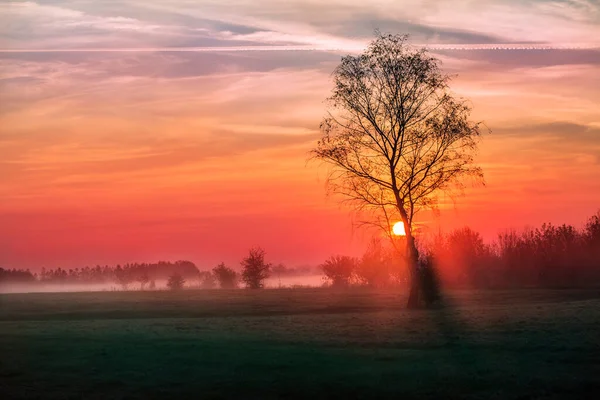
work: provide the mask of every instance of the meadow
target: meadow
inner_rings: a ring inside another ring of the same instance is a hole
[[[403,398],[532,399],[579,398],[600,391],[600,289],[563,290],[455,291],[446,294],[446,307],[434,310],[405,311],[406,296],[399,291],[378,291],[362,288],[342,290],[310,288],[302,289],[234,290],[207,290],[5,294],[0,295],[0,394],[4,399],[35,398],[134,399],[157,398]]]

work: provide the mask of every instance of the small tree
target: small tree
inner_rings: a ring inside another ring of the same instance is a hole
[[[231,268],[227,267],[224,263],[220,263],[217,267],[213,268],[213,273],[221,289],[234,289],[238,287],[238,275],[236,271]]]
[[[352,276],[356,269],[357,264],[357,260],[351,257],[336,255],[327,259],[321,266],[326,278],[331,281],[333,287],[345,287],[349,285]]]
[[[117,282],[121,286],[124,291],[128,290],[129,284],[133,282],[133,278],[131,275],[129,270],[124,269],[119,265],[117,265],[114,272],[115,278]]]
[[[582,233],[584,241],[589,248],[588,253],[595,256],[596,263],[600,262],[600,210],[596,214],[589,218],[585,225],[584,231]]]
[[[455,230],[444,236],[438,235],[429,246],[425,246],[424,253],[432,259],[421,265],[435,266],[439,271],[437,273],[444,284],[452,286],[465,285],[471,285],[475,287],[485,287],[491,282],[489,276],[493,269],[495,263],[492,259],[492,249],[484,243],[480,234],[467,227]]]
[[[279,263],[271,268],[271,273],[275,275],[277,277],[278,283],[278,287],[280,288],[282,287],[281,280],[281,276],[286,274],[289,273],[289,269],[282,263]]]
[[[265,256],[265,251],[259,247],[250,249],[248,256],[242,260],[241,264],[243,268],[242,275],[242,279],[248,288],[255,289],[263,288],[264,284],[263,281],[270,276],[270,272],[271,264],[265,262],[264,258]]]
[[[139,279],[137,279],[140,284],[140,290],[142,290],[142,292],[145,288],[145,286],[150,280],[150,279],[147,273],[144,273],[137,278]]]
[[[184,287],[185,280],[180,274],[176,273],[174,273],[174,274],[170,276],[167,282],[167,286],[170,290],[177,291],[175,290],[180,290]]]

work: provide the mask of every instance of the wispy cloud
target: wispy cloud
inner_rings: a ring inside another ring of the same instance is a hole
[[[222,2],[206,1],[195,2],[177,1],[165,3],[126,1],[94,4],[66,1],[49,3],[23,2],[0,2],[3,23],[0,29],[0,45],[5,50],[54,51],[58,50],[85,51],[115,49],[145,51],[165,50],[218,51],[223,48],[248,50],[253,46],[274,47],[270,50],[316,49],[352,51],[363,47],[375,28],[412,34],[416,42],[433,45],[451,45],[536,44],[558,47],[578,45],[589,47],[599,46],[600,6],[590,0],[503,2],[498,0],[438,2],[420,0],[360,2],[356,1],[333,1],[325,3],[299,0],[284,2],[271,0]]]

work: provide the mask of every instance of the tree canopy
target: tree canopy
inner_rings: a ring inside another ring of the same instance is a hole
[[[366,222],[381,227],[391,236],[393,221],[401,220],[405,227],[407,252],[413,280],[409,305],[418,303],[419,257],[413,234],[415,215],[423,209],[436,207],[438,193],[461,190],[467,177],[483,180],[483,172],[473,161],[481,131],[481,123],[470,121],[471,108],[467,101],[452,94],[449,89],[450,76],[441,71],[440,61],[431,55],[427,49],[410,46],[406,35],[384,35],[378,32],[376,38],[362,54],[345,56],[333,73],[334,86],[329,101],[331,108],[321,124],[322,136],[312,153],[313,157],[330,165],[328,181],[329,187],[334,193],[340,194],[358,210],[370,214]]]
[[[312,154],[315,158],[330,163],[329,187],[362,211],[373,211],[379,225],[390,231],[390,221],[403,220],[412,229],[415,213],[426,207],[435,207],[437,195],[442,191],[462,188],[464,177],[483,178],[482,170],[474,164],[473,158],[481,131],[481,124],[469,121],[471,109],[467,101],[451,94],[449,88],[450,76],[442,72],[439,61],[425,49],[410,46],[406,35],[378,35],[365,52],[357,56],[350,55],[343,57],[340,64],[333,73],[334,86],[329,101],[331,108],[321,124],[322,136]]]

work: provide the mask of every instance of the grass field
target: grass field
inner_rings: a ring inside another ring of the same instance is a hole
[[[320,288],[247,291],[120,292],[20,294],[0,295],[0,397],[5,398],[71,398],[94,399],[117,398],[237,398],[246,399],[291,398],[379,398],[416,399],[461,398],[530,399],[577,398],[600,393],[600,290],[535,290],[449,293],[449,306],[441,310],[404,311],[404,295],[358,289],[338,292]]]

